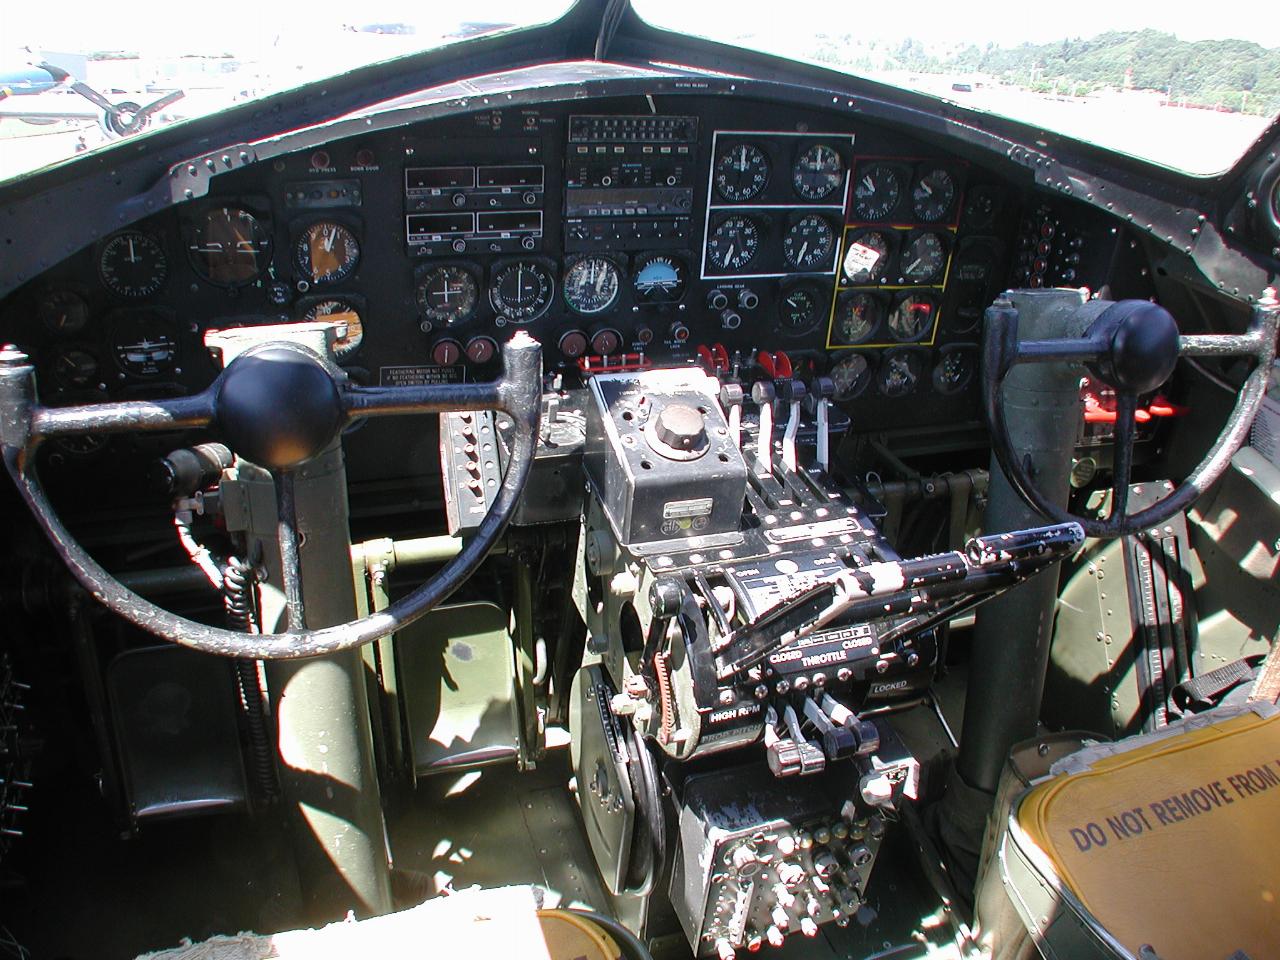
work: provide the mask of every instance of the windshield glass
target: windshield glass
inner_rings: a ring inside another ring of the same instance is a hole
[[[109,143],[383,60],[455,43],[475,36],[548,22],[572,7],[572,0],[491,0],[466,4],[331,0],[225,0],[215,5],[179,9],[167,0],[135,0],[129,4],[49,3],[14,0],[0,5],[0,181],[58,162]]]
[[[652,25],[811,63],[948,99],[971,108],[1012,118],[1191,173],[1212,174],[1230,168],[1280,110],[1280,17],[1261,17],[1257,0],[1169,0],[1156,6],[1101,0],[1081,0],[1052,10],[1004,0],[957,3],[952,0],[913,0],[908,4],[857,5],[838,0],[632,0],[635,11]]]

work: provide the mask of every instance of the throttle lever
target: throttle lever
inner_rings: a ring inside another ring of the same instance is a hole
[[[755,471],[759,477],[772,477],[773,413],[772,404],[776,397],[776,392],[773,382],[762,380],[755,383],[752,388],[751,395],[759,410],[759,424],[756,447]]]

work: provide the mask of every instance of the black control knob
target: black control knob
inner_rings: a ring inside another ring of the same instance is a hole
[[[320,360],[291,347],[271,346],[237,356],[221,375],[215,400],[217,423],[230,448],[253,463],[269,469],[290,469],[320,454],[336,436],[344,418],[343,404],[333,378]]]
[[[664,407],[657,416],[654,427],[656,435],[661,442],[675,449],[685,451],[696,449],[706,441],[706,435],[703,415],[695,408],[683,403],[673,403]]]

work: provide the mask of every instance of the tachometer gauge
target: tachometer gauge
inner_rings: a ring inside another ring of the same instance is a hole
[[[761,230],[753,218],[742,216],[731,216],[721,221],[712,231],[707,241],[707,259],[714,267],[722,271],[735,271],[743,269],[754,259],[759,247]]]
[[[714,170],[714,185],[716,193],[724,199],[733,202],[741,202],[751,199],[760,194],[768,183],[771,168],[768,159],[761,149],[752,144],[742,143],[729,147],[716,158]]]
[[[858,292],[843,294],[836,305],[835,331],[841,344],[857,344],[866,341],[878,326],[884,315],[884,308],[879,299],[868,293]]]
[[[649,254],[637,258],[632,278],[632,289],[636,301],[646,303],[670,303],[679,301],[683,295],[686,279],[684,264],[678,259],[667,254]]]
[[[902,298],[895,306],[889,318],[889,329],[894,338],[901,341],[917,340],[922,338],[931,328],[937,312],[937,306],[934,297],[924,294],[912,294]]]
[[[100,367],[97,357],[87,349],[76,347],[68,347],[57,352],[53,357],[51,365],[55,378],[62,386],[70,388],[84,388],[93,385],[99,374]]]
[[[416,289],[417,303],[426,319],[447,326],[463,323],[473,315],[479,296],[478,284],[472,273],[464,267],[453,265],[443,265],[432,268],[421,277]]]
[[[901,179],[896,169],[884,164],[873,164],[861,169],[854,182],[854,194],[853,211],[856,219],[866,221],[885,221],[898,205],[902,189]]]
[[[839,153],[831,147],[823,144],[814,144],[807,149],[797,158],[792,171],[793,186],[798,195],[807,200],[819,200],[828,196],[839,187],[843,179],[844,165]]]
[[[843,269],[846,280],[852,284],[868,284],[880,281],[886,275],[892,248],[892,242],[889,233],[878,230],[865,230],[850,237],[843,261]]]
[[[831,368],[830,375],[835,385],[835,399],[840,400],[849,400],[864,392],[872,379],[873,372],[869,358],[862,354],[854,354],[841,360]]]
[[[779,329],[784,335],[795,336],[803,335],[815,327],[819,319],[818,297],[809,286],[799,286],[786,291],[779,302]]]
[[[554,281],[548,270],[538,262],[521,260],[498,268],[492,276],[489,291],[490,304],[496,313],[507,322],[520,324],[528,322],[542,315],[549,307],[554,295]]]
[[[37,302],[37,312],[44,326],[51,332],[60,336],[69,336],[77,334],[85,328],[89,319],[89,309],[84,299],[74,292],[64,289],[56,289],[47,292],[41,296]]]
[[[563,292],[566,304],[580,314],[589,315],[604,312],[617,302],[620,289],[620,276],[616,265],[610,260],[601,256],[588,256],[574,262],[565,273],[563,281]]]
[[[944,353],[932,371],[932,380],[934,389],[944,395],[956,394],[965,389],[973,379],[975,368],[973,351],[968,349],[953,349]]]
[[[197,274],[210,283],[223,286],[237,286],[251,282],[258,277],[270,262],[271,238],[265,226],[251,212],[235,207],[221,207],[206,211],[194,224],[188,246],[189,257]]]
[[[904,396],[914,391],[918,383],[924,367],[924,360],[919,351],[909,350],[899,350],[887,354],[882,361],[878,379],[879,390],[884,396],[894,398]]]
[[[923,233],[915,236],[905,245],[900,261],[903,282],[924,284],[939,282],[946,264],[946,247],[942,238],[937,233]]]
[[[178,346],[176,337],[172,328],[166,321],[150,313],[140,313],[121,316],[113,326],[112,347],[117,364],[123,372],[138,377],[151,378],[171,373],[176,365]]]
[[[350,276],[359,262],[360,246],[354,234],[347,226],[331,221],[321,221],[308,226],[298,241],[295,251],[296,264],[304,277],[314,283],[336,283]]]
[[[328,299],[316,303],[307,310],[305,319],[312,322],[321,320],[343,322],[346,326],[346,333],[333,342],[333,351],[335,358],[341,360],[355,352],[363,341],[363,323],[361,315],[355,307],[346,301],[337,299]]]
[[[783,254],[788,264],[802,270],[819,270],[828,268],[831,264],[831,256],[835,243],[835,233],[827,218],[815,215],[806,215],[788,228],[783,240]]]
[[[915,183],[912,193],[913,210],[920,221],[933,222],[943,219],[951,208],[956,196],[956,184],[954,178],[946,169],[934,168],[926,173]]]
[[[154,294],[163,284],[167,275],[167,259],[158,242],[140,231],[127,231],[116,235],[105,243],[99,259],[99,275],[104,285],[112,292],[124,297],[139,298]]]

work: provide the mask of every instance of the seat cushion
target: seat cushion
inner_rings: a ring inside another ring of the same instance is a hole
[[[1091,755],[1076,755],[1074,772],[1054,777],[1029,791],[1017,811],[1018,825],[1049,859],[1059,879],[1110,934],[1136,955],[1143,944],[1150,944],[1163,960],[1217,960],[1239,949],[1252,958],[1280,956],[1280,713],[1248,711],[1221,718],[1200,718],[1179,732],[1164,731],[1100,748]]]

